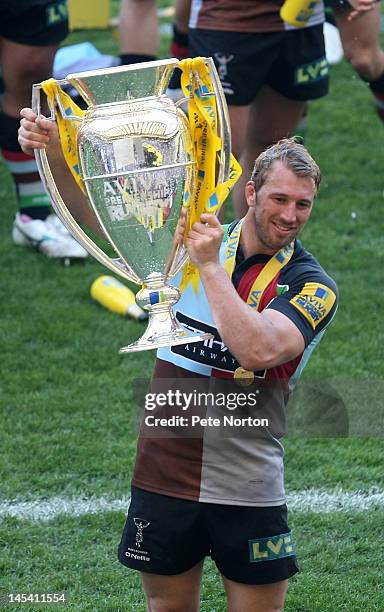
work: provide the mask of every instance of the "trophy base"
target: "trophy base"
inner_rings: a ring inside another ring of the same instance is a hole
[[[172,346],[213,339],[212,334],[206,333],[195,333],[181,326],[178,322],[172,311],[168,308],[161,311],[149,311],[148,325],[146,330],[139,340],[120,349],[118,353],[128,353],[141,351],[155,349],[167,346]]]
[[[156,338],[145,340],[140,339],[133,343],[119,349],[119,353],[128,353],[141,351],[155,349],[167,346],[172,346],[207,340],[214,338],[211,334],[199,334],[192,335],[190,332],[186,331],[181,334],[176,335],[163,336],[160,338]]]

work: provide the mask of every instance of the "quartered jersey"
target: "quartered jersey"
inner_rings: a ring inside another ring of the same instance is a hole
[[[189,27],[196,28],[237,32],[275,32],[284,30],[297,29],[282,20],[279,13],[284,0],[269,0],[265,1],[257,0],[192,0]],[[319,0],[305,27],[310,27],[324,22],[324,2]]]
[[[165,427],[142,426],[133,482],[138,487],[162,494],[211,503],[264,506],[282,504],[285,500],[283,477],[283,448],[279,440],[286,432],[286,406],[291,392],[313,350],[323,335],[337,308],[337,286],[312,255],[297,240],[290,260],[271,281],[264,291],[258,307],[260,311],[266,308],[279,311],[293,322],[303,335],[305,348],[302,354],[282,365],[254,373],[254,382],[247,388],[239,387],[234,376],[240,365],[221,339],[217,331],[206,295],[201,284],[197,295],[189,285],[175,307],[178,320],[191,330],[212,333],[213,340],[159,349],[151,391],[156,393],[179,389],[191,398],[187,409],[168,404],[153,412],[152,418],[185,416],[186,421],[164,421]],[[239,247],[232,280],[239,295],[246,301],[254,281],[271,257],[257,254],[245,260]],[[226,252],[226,242],[222,244],[220,256],[223,265]],[[246,398],[240,406],[235,396],[246,392]],[[205,403],[200,401],[200,395],[211,400]],[[195,427],[191,424],[193,418],[199,426]],[[234,401],[229,406],[228,397]]]

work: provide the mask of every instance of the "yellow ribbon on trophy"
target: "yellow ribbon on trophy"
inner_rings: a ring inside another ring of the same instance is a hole
[[[79,126],[78,122],[66,119],[62,115],[58,100],[59,99],[65,114],[70,115],[75,115],[82,118],[85,112],[77,106],[68,94],[67,95],[52,77],[42,83],[41,86],[47,97],[49,108],[55,107],[56,117],[63,154],[68,166],[81,190],[85,192],[80,176],[77,151],[77,131]]]
[[[186,230],[187,234],[195,221],[199,221],[202,213],[213,213],[217,212],[241,174],[241,168],[236,159],[231,154],[229,179],[222,183],[216,183],[216,166],[221,145],[221,139],[218,132],[216,97],[208,67],[204,58],[198,57],[193,59],[186,59],[179,62],[179,67],[182,71],[181,84],[184,93],[188,99],[188,114],[191,136],[193,155],[197,165],[194,189],[185,205],[189,208],[189,212]],[[190,282],[197,293],[199,274],[197,268],[191,261],[184,268],[180,288],[183,292]]]

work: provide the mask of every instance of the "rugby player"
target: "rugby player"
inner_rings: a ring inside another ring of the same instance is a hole
[[[338,296],[336,284],[296,237],[310,218],[321,177],[319,168],[304,146],[286,138],[259,154],[244,191],[248,209],[244,219],[223,227],[215,216],[205,213],[184,239],[190,256],[199,272],[200,279],[197,293],[189,284],[175,307],[178,319],[188,328],[213,334],[212,340],[159,349],[151,385],[151,402],[159,392],[170,400],[151,413],[166,425],[141,427],[128,514],[119,549],[119,559],[122,564],[140,572],[149,610],[153,612],[198,612],[200,603],[200,590],[204,558],[210,555],[221,574],[230,612],[270,612],[283,609],[289,580],[298,570],[294,541],[288,523],[283,477],[283,450],[281,439],[286,431],[286,407],[289,396],[312,352],[324,334],[336,311]],[[26,153],[46,146],[62,196],[78,220],[97,230],[98,226],[84,197],[74,183],[59,151],[55,125],[24,108],[19,135],[20,144]],[[171,396],[197,398],[199,389],[214,400],[204,405],[189,401],[188,412],[171,400]],[[215,425],[232,407],[238,396],[234,422],[251,424],[226,430]],[[189,427],[187,419],[197,413],[214,426]],[[217,403],[219,395],[231,398],[231,406]],[[183,415],[183,423],[176,419],[169,420],[172,416]]]

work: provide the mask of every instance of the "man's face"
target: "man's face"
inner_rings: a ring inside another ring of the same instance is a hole
[[[247,183],[247,198],[248,204],[254,211],[256,237],[260,243],[261,252],[272,254],[292,241],[303,228],[310,215],[316,191],[313,179],[306,177],[299,177],[279,161],[275,161],[272,165],[263,185],[256,194],[252,182]]]

